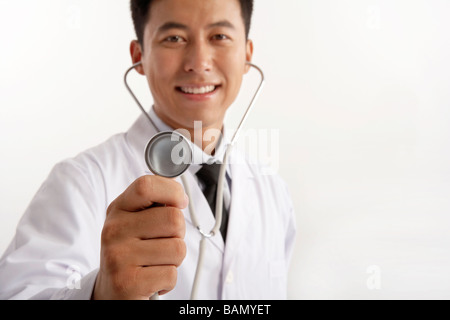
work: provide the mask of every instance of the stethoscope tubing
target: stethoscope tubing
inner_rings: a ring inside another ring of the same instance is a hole
[[[260,83],[235,132],[230,143],[226,147],[224,157],[220,168],[216,198],[215,224],[212,230],[208,233],[201,228],[200,223],[195,212],[195,206],[192,200],[190,189],[186,178],[184,174],[180,176],[186,193],[189,198],[189,210],[191,219],[194,225],[201,235],[198,260],[193,285],[191,292],[191,300],[197,300],[202,267],[204,262],[204,256],[206,249],[206,244],[208,239],[213,237],[220,232],[222,221],[222,217],[223,190],[225,183],[226,169],[228,165],[228,160],[233,147],[239,136],[240,132],[253,108],[258,97],[265,83],[265,77],[261,68],[250,62],[245,62],[250,66],[256,69],[260,74],[261,78]],[[146,117],[157,132],[161,131],[143,107],[128,84],[127,78],[131,71],[142,64],[141,62],[136,63],[127,70],[124,76],[124,82],[127,89],[142,112]],[[155,300],[159,299],[159,295],[157,293],[151,297],[151,300]]]

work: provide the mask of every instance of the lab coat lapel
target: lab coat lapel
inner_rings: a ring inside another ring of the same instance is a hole
[[[224,274],[226,274],[231,265],[233,259],[236,253],[236,249],[243,244],[241,242],[244,234],[248,231],[250,223],[255,213],[254,206],[252,204],[252,197],[249,197],[248,192],[251,188],[254,176],[247,162],[241,154],[233,152],[230,160],[231,166],[232,187],[231,194],[231,202],[230,213],[227,237],[224,260]]]

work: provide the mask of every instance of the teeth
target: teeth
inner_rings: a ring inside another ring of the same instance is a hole
[[[214,86],[207,86],[203,87],[196,88],[190,87],[183,87],[179,88],[185,93],[192,94],[204,94],[209,93],[215,90],[216,87]]]

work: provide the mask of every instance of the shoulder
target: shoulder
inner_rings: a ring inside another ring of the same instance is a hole
[[[94,193],[98,196],[106,192],[109,184],[113,183],[113,179],[126,175],[124,172],[129,165],[126,164],[127,159],[132,159],[130,150],[126,140],[126,134],[122,133],[111,137],[99,145],[89,148],[73,157],[64,159],[56,164],[51,171],[47,180],[53,184],[61,185],[61,188],[68,189],[76,187],[78,189],[86,189]]]
[[[126,134],[124,133],[114,135],[105,141],[95,146],[85,150],[79,153],[74,157],[63,160],[61,163],[66,165],[70,164],[85,170],[92,167],[99,166],[106,166],[110,163],[114,162],[118,157],[122,157],[126,155],[130,152],[126,139]]]
[[[113,136],[101,143],[93,147],[87,149],[70,158],[67,158],[57,163],[55,167],[62,168],[71,169],[90,176],[100,171],[104,171],[109,168],[116,165],[121,162],[123,163],[123,158],[130,158],[131,151],[126,140],[126,133],[121,133]]]
[[[117,155],[121,153],[120,149],[123,149],[124,134],[118,134],[98,145],[85,150],[72,157],[64,159],[55,164],[52,170],[51,170],[49,178],[66,183],[70,183],[76,180],[85,180],[84,183],[101,180],[102,173],[109,162],[113,159],[117,158]]]

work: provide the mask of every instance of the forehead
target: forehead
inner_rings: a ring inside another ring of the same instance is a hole
[[[241,8],[239,0],[153,0],[150,9],[150,13],[147,24],[147,28],[155,30],[168,22],[173,22],[183,24],[193,29],[198,28],[202,28],[221,21],[228,21],[238,30],[242,29],[245,32],[244,22],[242,17]]]

